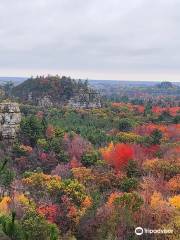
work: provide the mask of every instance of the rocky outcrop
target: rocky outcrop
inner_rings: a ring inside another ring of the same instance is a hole
[[[101,107],[101,97],[99,93],[94,89],[89,86],[87,81],[71,79],[70,77],[66,77],[52,76],[49,75],[45,77],[43,76],[29,79],[19,85],[14,87],[12,91],[13,96],[20,99],[21,102],[25,104],[30,104],[38,106],[44,108],[59,107],[68,106],[76,108],[97,108]]]
[[[39,98],[37,100],[37,105],[44,108],[48,108],[53,107],[54,104],[53,103],[51,100],[52,99],[48,96],[43,96],[45,97]]]
[[[100,94],[92,89],[89,89],[89,90],[85,92],[83,91],[77,94],[72,98],[68,101],[68,106],[75,108],[101,108],[102,106],[101,102],[101,98]]]
[[[15,138],[18,131],[21,120],[21,115],[18,103],[8,102],[2,102],[4,103],[0,103],[0,138],[3,139],[11,139]]]

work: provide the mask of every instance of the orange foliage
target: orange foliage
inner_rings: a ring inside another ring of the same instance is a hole
[[[77,157],[73,157],[71,161],[70,162],[70,167],[73,168],[77,168],[81,166],[80,160],[79,162],[76,158]]]
[[[116,192],[113,193],[112,192],[108,199],[107,204],[111,206],[112,206],[114,202],[118,197],[122,195],[122,193]]]
[[[24,151],[25,152],[30,154],[32,151],[33,150],[32,147],[25,145],[21,144],[23,145],[20,145],[20,149]]]
[[[91,169],[84,167],[80,167],[76,168],[73,168],[72,171],[74,178],[78,180],[80,183],[85,184],[89,182],[93,182],[92,181],[94,178],[94,176],[92,172],[92,169]]]
[[[134,105],[130,103],[124,103],[120,102],[120,103],[115,102],[111,104],[113,105],[111,106],[116,107],[125,107],[129,109],[131,111],[136,111],[140,113],[144,113],[145,107],[141,105]]]
[[[48,125],[47,129],[46,130],[46,136],[47,138],[51,138],[55,137],[55,130],[53,126],[52,125]]]
[[[57,213],[58,207],[54,204],[47,205],[47,204],[45,205],[40,205],[37,210],[37,212],[45,217],[49,222],[54,223],[55,223],[57,217]]]
[[[180,195],[176,195],[170,198],[169,197],[169,201],[170,205],[180,210]]]
[[[157,115],[161,115],[163,112],[167,112],[172,116],[176,116],[179,111],[180,111],[180,107],[165,107],[163,108],[158,106],[154,106],[153,108],[152,106],[152,112]]]
[[[0,202],[0,214],[8,214],[10,210],[9,208],[11,201],[12,201],[10,197],[4,197]]]
[[[171,191],[175,192],[179,192],[180,190],[180,174],[178,175],[174,176],[176,177],[171,178],[167,184],[168,189]]]
[[[152,124],[146,124],[139,126],[135,129],[135,133],[140,135],[143,136],[147,135],[147,136],[151,135],[152,132],[157,129],[158,130],[159,130],[163,133],[163,137],[166,139],[168,138],[176,140],[180,139],[180,124],[171,124],[167,125],[159,124],[154,124],[150,123]]]
[[[82,203],[82,206],[87,209],[87,208],[91,207],[92,203],[92,202],[91,198],[87,196]]]
[[[67,216],[71,218],[76,218],[78,214],[78,211],[76,207],[75,206],[71,206],[69,207],[69,211],[67,215]]]

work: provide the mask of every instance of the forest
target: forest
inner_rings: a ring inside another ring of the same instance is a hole
[[[77,81],[67,78],[52,77],[34,77],[15,87],[9,84],[1,87],[4,93],[0,103],[16,102],[20,105],[21,119],[16,137],[10,140],[1,138],[0,143],[0,240],[136,240],[140,239],[151,240],[180,240],[180,111],[179,88],[166,83],[153,87],[137,88],[126,87],[126,91],[119,91],[114,97],[103,92],[101,100],[103,106],[87,108],[82,107],[76,108],[63,104],[47,107],[39,106],[32,101],[28,103],[27,94],[37,97],[48,95],[56,98],[61,103],[66,101],[81,89],[86,91],[90,88],[87,82]],[[144,234],[140,236],[135,234],[135,227],[140,227],[148,229],[170,229],[174,233],[166,234]],[[1,112],[0,121],[2,122]]]

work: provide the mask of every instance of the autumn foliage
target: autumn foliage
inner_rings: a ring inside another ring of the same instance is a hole
[[[127,144],[119,144],[121,143],[114,145],[112,142],[108,147],[101,149],[101,153],[104,160],[108,163],[115,167],[116,170],[119,170],[123,168],[128,162],[128,161],[132,159],[134,154],[132,146]]]

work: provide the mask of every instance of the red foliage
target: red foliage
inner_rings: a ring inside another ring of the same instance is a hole
[[[45,217],[49,222],[54,223],[56,222],[57,215],[57,211],[58,209],[57,205],[53,204],[47,205],[49,204],[44,204],[42,205],[41,205],[38,207],[37,212]]]
[[[116,170],[120,170],[121,169],[127,164],[129,160],[133,158],[134,154],[134,152],[132,146],[127,144],[116,144],[115,146],[111,144],[108,148],[104,149],[102,149],[102,155],[105,161],[106,161],[115,167]]]
[[[42,161],[43,161],[47,160],[48,156],[48,154],[43,152],[42,151],[39,155],[39,159]]]
[[[161,115],[163,112],[167,112],[172,116],[176,116],[179,111],[180,111],[180,107],[164,107],[164,108],[157,106],[155,106],[152,108],[152,112],[157,115]]]
[[[138,163],[140,167],[141,166],[144,160],[149,159],[156,157],[157,152],[161,150],[160,146],[158,145],[152,145],[147,147],[135,144],[133,145],[134,155],[134,161],[135,159]]]
[[[164,137],[169,138],[170,141],[179,141],[180,137],[180,124],[171,124],[167,125],[161,124],[154,124],[150,123],[152,124],[145,124],[137,127],[134,131],[135,133],[140,135],[143,136],[147,136],[151,135],[152,132],[156,129],[160,130],[163,134]]]
[[[126,107],[131,111],[136,111],[140,113],[144,113],[145,107],[141,105],[134,105],[130,103],[124,103],[120,102],[120,103],[115,102],[111,104],[113,105],[111,106],[116,107]]]
[[[160,146],[158,145],[152,145],[148,147],[144,147],[144,151],[148,158],[149,156],[150,158],[155,156],[156,153],[160,150]]]

